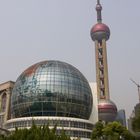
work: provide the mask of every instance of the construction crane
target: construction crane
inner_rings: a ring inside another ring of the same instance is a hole
[[[140,104],[140,85],[137,83],[132,79],[129,79],[137,86],[138,90],[139,102]]]

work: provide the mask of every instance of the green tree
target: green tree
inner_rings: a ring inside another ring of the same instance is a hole
[[[140,112],[137,116],[132,119],[132,127],[133,131],[138,132],[140,132]]]
[[[105,124],[103,122],[99,122],[95,125],[95,129],[94,127],[91,140],[133,140],[135,139],[133,135],[123,126],[118,122],[112,122]]]
[[[31,128],[29,129],[20,129],[16,128],[15,131],[8,136],[0,135],[0,140],[71,140],[69,136],[66,135],[64,130],[63,129],[60,135],[59,134],[58,136],[56,132],[57,128],[55,125],[51,130],[49,127],[49,125],[45,125],[37,127],[34,123],[33,121],[33,124]],[[80,139],[76,139],[74,140],[78,140]]]
[[[62,130],[60,136],[59,135],[59,140],[71,140],[69,136],[67,136],[64,130]]]
[[[102,121],[100,121],[95,124],[95,128],[94,128],[92,133],[91,140],[96,140],[97,138],[97,140],[102,138],[103,134],[103,131],[101,130],[103,130],[105,126]]]
[[[127,127],[122,126],[121,123],[117,122],[111,122],[110,124],[109,122],[103,130],[103,135],[105,135],[108,139],[108,137],[112,140],[122,140],[120,139],[129,140],[133,140],[134,138],[134,136],[125,128]]]

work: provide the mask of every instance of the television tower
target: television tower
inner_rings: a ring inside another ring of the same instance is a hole
[[[96,65],[96,78],[97,86],[98,108],[98,112],[99,120],[102,120],[107,122],[114,121],[116,117],[117,113],[117,108],[115,104],[110,100],[109,88],[108,71],[107,58],[106,41],[109,39],[110,35],[110,30],[108,26],[103,23],[102,22],[102,17],[101,10],[102,12],[102,7],[100,3],[100,0],[97,0],[96,8],[97,14],[97,24],[94,25],[91,30],[91,37],[94,42],[95,42],[95,47]]]

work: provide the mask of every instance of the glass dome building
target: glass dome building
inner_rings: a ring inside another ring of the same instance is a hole
[[[11,107],[12,117],[15,118],[19,117],[40,116],[57,116],[74,117],[79,118],[88,119],[90,115],[92,107],[92,95],[91,90],[87,81],[84,77],[80,72],[80,71],[75,68],[71,65],[63,62],[57,61],[45,61],[36,64],[30,67],[21,74],[17,80],[14,87],[11,100]]]
[[[63,62],[51,60],[52,61],[45,61],[35,64],[28,68],[20,75],[15,84],[12,92],[11,101],[11,118],[13,119],[7,121],[6,126],[7,129],[12,131],[16,127],[24,128],[31,127],[32,123],[32,119],[38,125],[48,124],[52,127],[57,124],[58,128],[66,130],[67,134],[73,137],[81,137],[89,138],[93,127],[93,123],[89,119],[93,110],[93,98],[91,89],[88,82],[81,72],[70,64]]]

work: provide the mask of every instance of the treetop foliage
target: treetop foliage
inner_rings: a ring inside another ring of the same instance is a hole
[[[93,131],[92,135],[91,140],[135,140],[134,136],[123,126],[122,127],[121,123],[117,122],[111,122],[107,124],[103,123],[105,122],[100,121],[98,122],[97,122],[94,129],[93,130]]]
[[[56,132],[56,128],[58,127],[54,126],[55,127],[51,129],[50,130],[49,125],[44,125],[39,127],[37,126],[33,123],[32,127],[30,129],[24,128],[25,129],[20,129],[16,128],[14,132],[12,132],[12,134],[8,136],[1,135],[0,138],[0,140],[71,140],[69,136],[66,135],[64,130],[62,130],[60,135],[57,135]]]
[[[140,132],[140,111],[137,116],[135,116],[132,120],[132,127],[133,131],[138,132]]]

